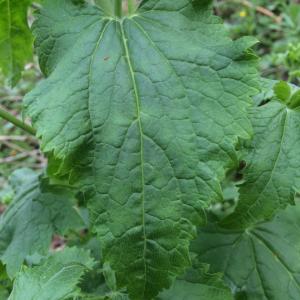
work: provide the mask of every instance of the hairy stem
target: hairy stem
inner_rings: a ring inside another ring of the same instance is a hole
[[[115,16],[121,18],[122,16],[122,0],[115,0]]]
[[[14,116],[8,112],[0,108],[0,118],[2,118],[9,122],[13,124],[17,127],[22,129],[32,135],[34,135],[36,134],[36,130],[30,126],[26,124],[22,121]]]

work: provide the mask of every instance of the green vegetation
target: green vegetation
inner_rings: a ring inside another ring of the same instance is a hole
[[[196,0],[145,0],[141,1],[101,0],[56,0],[30,1],[0,0],[0,142],[0,300],[267,300],[300,299],[299,193],[300,187],[300,131],[299,48],[300,5],[297,1],[233,0],[224,1]]]

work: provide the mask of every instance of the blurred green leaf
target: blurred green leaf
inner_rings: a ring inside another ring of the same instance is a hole
[[[290,108],[296,108],[300,106],[300,90],[297,91],[292,95],[289,105]]]
[[[274,92],[278,99],[285,103],[286,103],[289,101],[291,94],[291,89],[288,83],[284,81],[279,81],[274,87]]]
[[[31,4],[31,0],[2,0],[0,3],[0,66],[5,76],[9,77],[11,84],[15,85],[20,78],[24,65],[32,56],[32,36],[28,26],[27,15],[28,6]]]

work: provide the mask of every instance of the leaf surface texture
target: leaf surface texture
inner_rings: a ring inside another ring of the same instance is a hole
[[[203,209],[211,203],[222,199],[220,182],[226,169],[233,167],[236,163],[235,145],[239,137],[248,139],[251,134],[251,125],[245,113],[251,102],[249,97],[257,91],[256,62],[247,50],[254,43],[253,39],[244,39],[234,42],[229,39],[219,19],[212,15],[210,1],[167,0],[143,1],[135,15],[120,20],[108,17],[97,7],[84,4],[76,5],[67,0],[47,0],[34,26],[36,44],[41,66],[48,78],[27,96],[25,101],[26,109],[41,137],[43,150],[51,155],[57,168],[52,174],[58,176],[68,175],[71,182],[81,187],[87,197],[94,226],[102,242],[103,258],[116,272],[118,288],[127,287],[131,298],[147,300],[155,297],[159,291],[170,286],[173,279],[190,265],[189,252],[189,242],[195,235],[195,225],[201,225],[205,220]]]
[[[46,259],[41,265],[30,268],[24,267],[15,280],[13,290],[8,300],[34,300],[38,299],[43,300],[60,300],[67,299],[72,296],[72,294],[76,292],[76,286],[86,270],[90,269],[95,264],[87,252],[74,248],[68,248],[61,252],[56,253]]]
[[[12,174],[11,180],[11,185],[15,188],[16,192],[15,198],[9,207],[1,217],[0,222],[0,257],[2,261],[6,266],[8,274],[12,277],[19,271],[21,265],[27,256],[33,255],[36,253],[43,255],[47,254],[54,233],[64,234],[68,228],[77,228],[83,225],[80,217],[72,206],[72,195],[65,191],[57,187],[53,187],[49,190],[41,186],[38,175],[34,172],[28,169],[21,169]]]
[[[223,272],[225,275],[225,279],[235,292],[244,295],[241,299],[262,300],[280,300],[284,299],[295,300],[300,298],[300,252],[299,229],[300,224],[299,219],[300,207],[299,204],[295,207],[290,206],[286,210],[279,213],[272,221],[254,226],[245,230],[235,230],[225,229],[216,225],[212,224],[199,231],[199,237],[193,245],[191,250],[198,254],[198,259],[203,262],[210,264],[212,272]]]
[[[205,300],[209,299],[214,300],[233,300],[232,294],[230,290],[224,283],[222,279],[222,274],[210,274],[208,270],[210,267],[203,265],[202,266],[198,265],[190,269],[184,277],[177,279],[173,285],[169,290],[165,291],[159,296],[157,300],[170,300],[168,299],[177,300]]]
[[[230,216],[222,222],[223,226],[237,228],[246,227],[257,222],[271,219],[277,212],[284,208],[289,204],[293,204],[296,191],[300,189],[300,111],[296,109],[290,109],[284,104],[278,101],[272,101],[267,104],[253,109],[251,113],[251,118],[254,129],[254,137],[253,141],[245,151],[247,154],[244,158],[248,165],[244,173],[245,181],[240,187],[240,198],[234,214]]]

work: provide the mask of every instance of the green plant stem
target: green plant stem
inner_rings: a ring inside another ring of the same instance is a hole
[[[128,0],[128,11],[129,15],[133,14],[135,12],[136,6],[134,2],[134,0]]]
[[[115,16],[121,18],[122,16],[122,0],[115,0]]]
[[[22,121],[14,116],[8,112],[0,108],[0,118],[2,118],[9,122],[13,124],[17,127],[20,128],[25,131],[32,135],[34,135],[36,134],[36,130],[30,126],[26,124]]]

